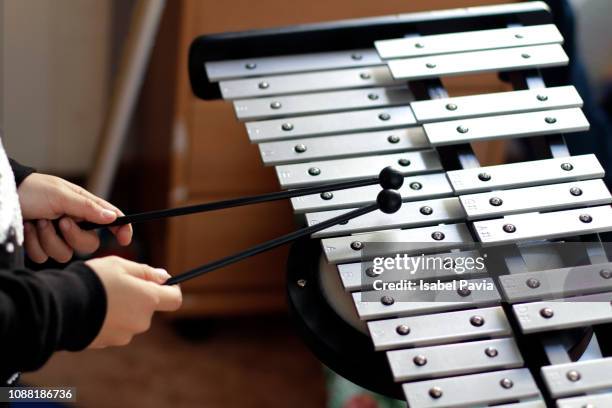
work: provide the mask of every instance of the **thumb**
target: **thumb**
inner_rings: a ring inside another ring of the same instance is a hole
[[[116,219],[117,215],[115,212],[105,208],[100,205],[93,200],[76,192],[66,189],[61,196],[61,206],[63,213],[73,218],[82,219],[92,222],[102,224],[110,223]]]
[[[124,266],[129,274],[140,279],[157,283],[162,284],[166,282],[166,280],[170,278],[170,276],[167,271],[161,268],[154,268],[148,265],[144,264],[137,263],[126,260]]]

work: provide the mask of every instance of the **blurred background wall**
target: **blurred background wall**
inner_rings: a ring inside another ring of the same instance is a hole
[[[3,0],[2,30],[3,60],[3,72],[2,91],[4,103],[0,126],[4,129],[6,146],[14,157],[39,169],[64,175],[82,175],[89,170],[106,106],[118,53],[126,30],[133,1],[87,0]]]
[[[612,14],[612,1],[608,0],[570,0],[575,13],[578,32],[577,44],[580,53],[584,60],[584,63],[593,85],[593,90],[596,96],[600,96],[605,82],[609,82],[612,78],[612,35],[610,35],[610,25]]]

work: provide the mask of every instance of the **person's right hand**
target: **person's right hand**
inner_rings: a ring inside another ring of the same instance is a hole
[[[89,260],[85,263],[93,269],[103,283],[107,296],[107,313],[100,332],[94,341],[90,344],[89,348],[103,348],[109,346],[120,346],[127,345],[134,335],[147,331],[150,326],[152,315],[157,311],[175,311],[181,306],[182,302],[181,290],[177,285],[171,286],[162,285],[170,276],[165,270],[153,268],[147,265],[133,262],[114,256]]]

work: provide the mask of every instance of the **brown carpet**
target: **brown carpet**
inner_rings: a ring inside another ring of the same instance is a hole
[[[149,333],[136,337],[128,347],[86,351],[79,353],[57,353],[41,371],[23,376],[23,383],[48,386],[61,385],[77,387],[77,406],[90,408],[124,406],[153,408],[208,407],[323,407],[325,397],[321,365],[296,336],[292,327],[285,319],[255,317],[248,319],[193,323],[186,327],[195,335],[183,336],[167,321],[157,319]]]

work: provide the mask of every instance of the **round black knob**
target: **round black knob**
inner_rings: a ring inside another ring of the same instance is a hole
[[[380,210],[384,213],[390,214],[397,212],[400,208],[402,204],[402,199],[401,195],[397,191],[389,189],[384,189],[378,194],[377,199],[377,203]]]
[[[388,189],[397,190],[402,186],[404,181],[404,177],[401,172],[389,166],[383,169],[379,174],[379,182],[380,186],[384,189]]]

